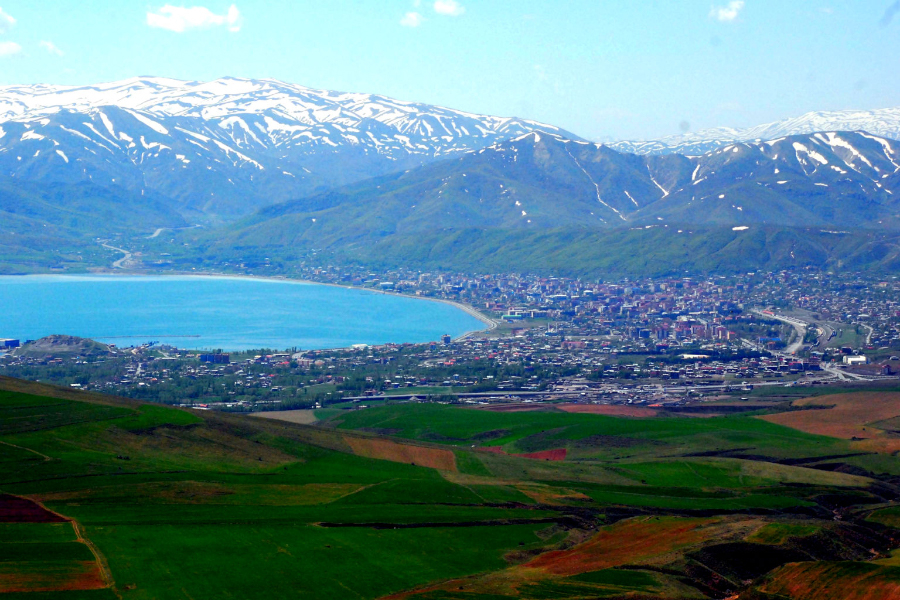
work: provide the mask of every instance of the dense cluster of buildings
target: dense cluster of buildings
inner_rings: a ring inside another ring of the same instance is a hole
[[[491,328],[452,341],[448,335],[430,344],[405,344],[272,354],[193,353],[147,346],[101,359],[83,360],[75,357],[37,357],[8,351],[0,361],[0,373],[43,379],[171,402],[186,398],[236,407],[318,405],[401,392],[417,397],[451,396],[478,400],[564,397],[589,401],[659,402],[708,388],[741,391],[756,385],[805,385],[836,378],[889,377],[900,359],[900,284],[897,280],[869,281],[857,276],[814,273],[755,273],[707,278],[677,277],[659,280],[591,281],[509,274],[472,276],[399,270],[380,273],[344,267],[325,267],[302,273],[306,279],[455,302],[477,309]]]

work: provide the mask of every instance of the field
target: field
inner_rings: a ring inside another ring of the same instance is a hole
[[[622,584],[629,581],[626,571],[614,571],[615,567],[626,565],[632,567],[668,564],[672,554],[724,533],[735,525],[706,519],[650,518],[636,518],[603,529],[591,538],[568,549],[545,553],[530,561],[496,572],[464,579],[445,582],[438,585],[395,596],[397,598],[433,598],[436,592],[466,591],[466,597],[519,598],[542,598],[567,597],[571,595],[597,597],[611,591],[622,591]],[[638,570],[636,579],[641,592],[674,586],[661,584],[665,579]]]
[[[80,535],[75,524],[30,500],[8,495],[0,495],[0,593],[29,592],[75,592],[107,589],[110,582],[107,566]]]
[[[443,471],[457,471],[454,453],[448,450],[437,448],[430,448],[417,445],[402,444],[389,440],[374,438],[368,439],[355,436],[345,436],[345,440],[356,455],[372,458],[423,466]]]
[[[612,416],[630,417],[643,418],[654,417],[658,415],[658,411],[648,408],[617,405],[569,405],[562,406],[559,408],[565,412],[583,414],[596,414]]]
[[[0,590],[36,600],[301,597],[310,598],[398,598],[492,600],[604,597],[713,598],[739,591],[772,594],[791,589],[809,564],[834,581],[865,581],[877,590],[893,590],[893,570],[869,559],[889,560],[900,536],[889,502],[896,499],[894,456],[856,452],[853,440],[800,431],[750,416],[691,419],[645,413],[497,412],[434,404],[398,404],[324,414],[325,426],[206,412],[192,412],[8,380],[0,381],[0,441]]]
[[[560,411],[534,412],[497,412],[430,404],[408,404],[373,408],[334,416],[329,422],[341,429],[354,429],[422,441],[440,443],[461,448],[499,448],[509,455],[566,448],[571,460],[656,460],[662,456],[722,455],[763,454],[777,461],[847,453],[849,442],[820,435],[802,433],[758,419],[735,416],[698,419],[663,417],[625,418],[600,414],[579,414]]]
[[[315,410],[305,410],[273,411],[269,412],[255,413],[254,416],[261,418],[267,418],[302,424],[314,424],[317,420]]]
[[[759,589],[766,593],[795,600],[893,600],[900,597],[900,568],[879,566],[862,563],[834,563],[820,562],[789,564],[773,573]]]
[[[842,394],[793,401],[792,406],[801,410],[762,417],[767,421],[791,427],[806,432],[854,441],[853,447],[870,451],[890,453],[900,450],[900,439],[894,430],[900,427],[900,393],[883,392]]]

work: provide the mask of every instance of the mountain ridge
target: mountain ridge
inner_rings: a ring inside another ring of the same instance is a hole
[[[149,189],[173,197],[179,207],[216,221],[251,213],[260,206],[470,152],[535,129],[551,131],[579,140],[575,135],[550,125],[517,118],[494,117],[368,94],[331,92],[271,80],[223,79],[210,82],[185,82],[161,78],[137,78],[94,86],[0,86],[0,174],[13,178],[51,182],[104,181],[138,191]]]
[[[530,133],[470,154],[269,207],[215,232],[189,231],[173,240],[193,248],[191,256],[179,252],[173,265],[254,265],[290,271],[290,263],[311,260],[349,260],[368,264],[473,270],[516,270],[595,275],[602,271],[658,274],[705,267],[748,269],[786,266],[889,265],[897,264],[900,200],[900,143],[861,132],[827,132],[756,144],[735,144],[696,158],[679,155],[644,156],[621,154],[605,145],[572,141],[545,133]]]
[[[619,145],[591,143],[556,127],[524,119],[493,117],[367,94],[323,91],[271,80],[222,79],[211,82],[186,82],[161,78],[135,78],[96,86],[0,86],[0,227],[17,249],[43,260],[50,248],[68,246],[68,264],[89,261],[90,247],[105,239],[138,252],[145,248],[163,264],[173,255],[172,242],[234,258],[237,253],[300,256],[309,251],[391,254],[395,242],[407,256],[420,255],[430,243],[443,261],[454,246],[490,262],[480,243],[513,262],[517,253],[499,250],[506,243],[526,254],[532,238],[558,256],[573,256],[563,245],[570,239],[581,249],[603,231],[664,230],[663,238],[708,227],[748,238],[759,228],[804,228],[827,235],[844,230],[897,231],[900,224],[900,141],[863,131],[827,130],[747,142],[717,142],[703,153],[650,152],[624,153]],[[812,113],[792,122],[759,126],[753,135],[773,135],[830,122],[830,113]],[[882,125],[889,130],[894,108],[853,116],[859,122],[885,115]],[[792,241],[777,251],[790,257],[793,248],[829,246],[823,242]],[[183,231],[147,241],[153,231]],[[721,137],[738,135],[738,130],[720,129]],[[624,248],[634,237],[619,233]],[[800,239],[773,235],[753,239]]]
[[[607,144],[620,151],[641,154],[666,154],[670,153],[701,154],[738,142],[763,142],[793,135],[808,134],[827,131],[865,131],[877,136],[900,140],[900,107],[871,110],[811,111],[797,117],[789,118],[747,128],[717,127],[679,135],[666,136],[652,140],[640,141],[621,140]]]
[[[680,155],[642,156],[620,153],[604,145],[574,141],[544,133],[530,133],[462,157],[262,209],[250,222],[304,215],[321,230],[332,218],[341,230],[356,225],[352,237],[363,237],[363,223],[368,221],[368,233],[391,227],[425,229],[594,227],[598,228],[643,226],[663,224],[786,224],[784,219],[794,219],[794,226],[871,226],[878,218],[898,217],[900,181],[900,143],[858,132],[827,132],[756,144],[735,144],[695,158]]]

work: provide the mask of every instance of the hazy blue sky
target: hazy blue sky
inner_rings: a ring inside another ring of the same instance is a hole
[[[229,75],[256,78],[270,77],[318,88],[372,92],[483,113],[527,117],[552,123],[594,139],[649,138],[678,133],[682,123],[694,130],[714,126],[747,126],[798,115],[809,110],[900,107],[900,0],[554,0],[190,0],[187,4],[129,0],[0,0],[0,84],[29,83],[87,84],[144,75],[203,80]]]

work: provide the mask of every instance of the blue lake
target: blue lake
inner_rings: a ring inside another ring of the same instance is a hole
[[[453,305],[374,292],[298,282],[229,277],[150,276],[48,276],[0,277],[0,338],[35,339],[53,334],[75,335],[127,347],[153,341],[188,349],[222,349],[230,351],[261,348],[284,349],[290,348],[315,349],[347,347],[355,344],[414,343],[436,341],[445,333],[454,337],[486,327],[482,322]]]

